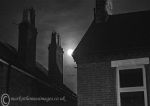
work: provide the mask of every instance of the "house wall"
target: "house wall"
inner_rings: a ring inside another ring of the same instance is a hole
[[[40,105],[47,106],[51,105],[54,106],[76,106],[76,101],[73,101],[70,97],[65,94],[65,92],[59,91],[61,89],[57,88],[53,88],[53,85],[48,85],[43,82],[40,81],[29,76],[24,74],[24,73],[19,72],[18,70],[12,69],[10,73],[9,91],[9,95],[12,97],[23,97],[40,98],[40,97],[47,98],[61,98],[66,100],[51,100],[47,102],[45,101],[24,101],[20,102],[16,101],[17,102],[11,102],[10,106],[14,106],[12,105],[19,106],[42,106]]]
[[[111,61],[110,59],[108,60],[104,60],[94,63],[95,62],[82,63],[78,64],[77,75],[77,79],[78,83],[77,87],[78,97],[78,106],[117,106],[117,90],[116,71],[116,67],[111,67]],[[150,64],[145,64],[146,77],[147,89],[147,93],[148,99],[147,97],[148,102],[148,106],[150,105],[150,68]],[[115,60],[114,58],[113,60]]]
[[[11,98],[13,98],[17,99],[22,98],[39,98],[41,97],[49,99],[56,98],[58,99],[59,98],[63,100],[49,100],[48,102],[39,100],[41,101],[34,100],[36,101],[26,100],[21,101],[19,100],[15,100],[17,101],[12,100],[10,101],[10,105],[8,106],[51,106],[75,106],[77,105],[77,101],[72,99],[71,95],[69,96],[66,92],[68,91],[63,91],[58,87],[54,87],[53,85],[43,82],[40,81],[42,80],[38,80],[29,74],[28,73],[24,73],[24,71],[17,68],[13,66],[9,67],[9,65],[4,63],[0,61],[0,95],[1,95],[5,93],[9,94],[11,100]]]
[[[109,61],[105,61],[107,62],[92,63],[82,64],[78,64],[77,78],[78,84],[77,88],[78,92],[78,106],[115,106],[117,105],[116,86],[116,73],[115,68],[111,68],[111,65]]]

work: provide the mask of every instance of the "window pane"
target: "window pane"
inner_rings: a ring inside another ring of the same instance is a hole
[[[144,99],[144,92],[143,91],[139,91],[137,92],[124,92],[120,93],[121,102],[121,106],[145,106]]]
[[[143,75],[142,68],[138,68],[136,69],[129,69],[119,70],[120,81],[120,85],[121,89],[123,87],[132,87],[143,86]]]

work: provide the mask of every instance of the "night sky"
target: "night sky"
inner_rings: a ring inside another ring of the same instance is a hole
[[[61,36],[62,46],[64,50],[64,83],[75,92],[76,92],[76,70],[74,67],[76,66],[72,58],[66,54],[67,49],[75,49],[75,48],[81,39],[93,19],[93,15],[94,1],[96,0],[1,0],[0,3],[0,41],[2,41],[8,43],[16,48],[18,47],[18,24],[21,22],[22,18],[22,12],[24,8],[33,7],[35,8],[36,12],[36,25],[38,30],[37,43],[37,61],[39,62],[47,68],[48,60],[48,46],[50,42],[51,37],[51,33],[53,30],[57,31],[60,35]],[[113,8],[112,14],[117,14],[127,12],[135,11],[150,10],[150,0],[112,0]]]

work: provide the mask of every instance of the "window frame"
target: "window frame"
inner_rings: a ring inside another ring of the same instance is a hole
[[[118,106],[121,106],[121,102],[120,93],[123,92],[130,92],[143,91],[144,92],[144,96],[145,106],[148,106],[147,94],[146,81],[146,74],[144,65],[130,65],[128,66],[122,66],[116,67],[116,81],[117,95],[117,100]],[[143,86],[133,87],[127,87],[121,88],[120,85],[119,71],[121,70],[130,69],[136,69],[137,68],[142,68],[143,78]]]

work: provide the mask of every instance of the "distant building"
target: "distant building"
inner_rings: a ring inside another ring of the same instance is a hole
[[[77,104],[77,99],[76,94],[75,94],[67,87],[63,84],[63,50],[61,47],[59,37],[57,33],[55,32],[52,33],[51,43],[48,49],[49,49],[49,67],[47,71],[40,63],[36,62],[36,42],[37,30],[35,26],[35,11],[32,7],[31,9],[25,9],[23,13],[23,19],[21,23],[19,25],[19,30],[18,51],[14,48],[8,44],[7,44],[0,42],[0,93],[1,97],[5,93],[9,94],[10,98],[13,97],[14,99],[10,101],[10,102],[9,106],[76,106]],[[8,103],[9,99],[7,98],[2,98],[0,99],[2,100],[4,99],[4,103]]]
[[[144,11],[128,13],[120,14],[109,15],[105,8],[106,0],[96,0],[96,4],[95,15],[94,19],[92,23],[84,35],[82,39],[74,51],[73,57],[77,64],[77,88],[78,102],[78,106],[150,106],[150,64],[149,60],[150,54],[150,31],[149,27],[150,23],[150,11]]]

